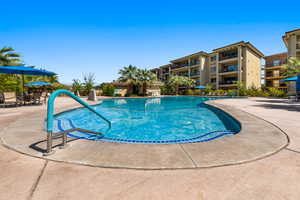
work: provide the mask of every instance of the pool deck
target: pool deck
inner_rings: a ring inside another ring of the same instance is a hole
[[[251,98],[247,99],[232,99],[220,100],[210,103],[225,110],[240,120],[244,130],[253,129],[248,133],[243,133],[227,138],[204,143],[176,145],[172,148],[177,157],[172,157],[169,150],[164,149],[166,145],[158,147],[154,150],[152,145],[139,152],[136,148],[126,149],[133,145],[122,148],[120,144],[112,144],[109,149],[101,148],[94,154],[82,154],[88,151],[99,148],[99,143],[95,144],[78,141],[72,141],[67,149],[57,151],[50,159],[70,162],[69,156],[79,155],[78,159],[74,156],[72,162],[86,159],[80,164],[87,164],[87,160],[109,161],[127,168],[161,169],[165,170],[139,170],[92,167],[36,158],[25,154],[38,156],[42,153],[32,148],[28,148],[28,144],[33,144],[37,142],[36,138],[29,139],[39,131],[42,139],[44,136],[42,130],[33,130],[42,127],[42,120],[45,114],[45,107],[41,106],[0,109],[0,132],[5,146],[0,146],[0,173],[0,199],[198,199],[300,199],[300,128],[300,104],[290,103],[281,99]],[[72,101],[66,98],[58,98],[58,111],[76,106]],[[15,137],[21,130],[25,134],[21,137]],[[168,168],[192,168],[186,169],[167,170]],[[101,166],[98,162],[88,165]],[[117,160],[122,157],[126,158],[126,154],[128,159]],[[159,160],[153,163],[153,157]],[[146,162],[146,166],[138,167]],[[103,167],[113,167],[107,164]],[[285,134],[288,134],[289,142]],[[18,150],[24,154],[14,151]],[[129,152],[132,156],[128,157]]]

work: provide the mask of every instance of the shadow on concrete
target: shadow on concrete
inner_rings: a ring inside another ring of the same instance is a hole
[[[255,100],[253,101],[264,103],[288,103],[288,100],[286,99],[264,99],[262,100]]]
[[[47,140],[43,140],[36,142],[30,145],[29,148],[30,148],[41,153],[46,153],[47,151],[46,146]],[[58,144],[53,144],[52,148],[54,149],[59,147],[61,146],[61,142],[54,142]],[[68,143],[78,140],[77,138],[68,138],[67,143]],[[61,138],[56,138],[53,140],[57,140]]]
[[[276,109],[285,110],[289,111],[300,112],[300,105],[298,104],[294,105],[296,104],[263,104],[259,105],[253,105],[257,107],[261,107],[269,109]]]

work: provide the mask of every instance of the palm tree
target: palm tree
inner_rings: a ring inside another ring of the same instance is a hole
[[[285,66],[286,70],[285,75],[290,76],[295,76],[299,74],[300,72],[300,60],[296,58],[289,58],[288,61],[288,65]]]
[[[0,65],[3,66],[13,66],[24,65],[21,62],[23,61],[20,59],[21,55],[13,51],[16,51],[11,47],[2,47],[4,48],[0,49]]]
[[[157,76],[149,70],[145,69],[138,69],[137,74],[137,79],[140,84],[141,84],[142,90],[142,95],[146,95],[147,84],[150,83],[150,84],[157,80]]]
[[[133,88],[138,82],[138,68],[132,65],[127,66],[129,67],[123,67],[119,72],[119,74],[122,76],[117,79],[121,82],[125,82],[129,84],[129,92],[130,94],[133,93]]]
[[[84,75],[84,82],[83,84],[87,93],[88,96],[90,92],[94,87],[95,85],[95,75],[92,73],[88,73],[90,74]]]
[[[72,88],[72,90],[74,93],[75,94],[78,96],[80,96],[80,92],[82,89],[82,84],[80,80],[78,79],[73,79]]]
[[[178,95],[179,90],[179,86],[185,86],[189,87],[192,86],[195,82],[195,80],[189,78],[189,77],[180,76],[174,75],[176,76],[171,76],[168,81],[168,84],[175,87],[176,89],[176,95]]]

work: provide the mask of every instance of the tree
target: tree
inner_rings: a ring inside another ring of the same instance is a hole
[[[11,47],[2,47],[4,48],[0,49],[0,65],[3,66],[14,66],[23,65],[21,58],[20,60],[21,55],[15,52],[15,50]]]
[[[142,93],[143,96],[147,94],[146,93],[147,85],[152,83],[157,80],[157,76],[149,70],[145,69],[138,69],[137,72],[137,79],[140,85],[141,85]]]
[[[81,81],[78,79],[73,79],[72,87],[72,91],[78,96],[80,96],[80,91],[81,91],[83,87]]]
[[[286,71],[285,74],[285,75],[290,76],[295,76],[299,74],[300,72],[300,60],[296,58],[289,58],[288,61],[288,65],[285,66]]]
[[[137,76],[138,74],[138,68],[136,66],[130,65],[127,67],[123,67],[119,72],[120,76],[121,75],[118,79],[118,81],[123,82],[125,82],[129,84],[129,89],[128,93],[130,93],[130,94],[135,92],[134,90],[134,86],[136,86],[138,82]]]
[[[119,72],[119,73],[121,76],[118,80],[122,82],[136,83],[137,81],[138,68],[136,66],[130,65],[127,67],[123,67]]]
[[[95,75],[92,73],[88,73],[90,74],[84,75],[84,82],[83,84],[85,89],[87,93],[88,96],[90,92],[94,87],[95,85]]]
[[[174,75],[170,77],[168,81],[168,84],[174,86],[176,89],[176,95],[177,95],[179,90],[179,86],[183,86],[190,87],[194,84],[195,84],[195,80],[191,79],[188,77]]]

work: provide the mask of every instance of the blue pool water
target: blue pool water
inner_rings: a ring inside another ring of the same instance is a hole
[[[226,113],[214,107],[204,104],[204,102],[213,98],[199,97],[194,97],[187,96],[183,97],[140,98],[112,99],[104,100],[98,105],[93,107],[112,122],[111,129],[108,129],[108,124],[93,113],[84,108],[69,111],[56,116],[55,125],[55,131],[61,131],[73,128],[81,128],[101,132],[101,136],[77,131],[69,134],[72,137],[93,140],[100,140],[114,142],[137,143],[190,143],[207,141],[235,134],[240,131],[240,124],[232,117]]]

